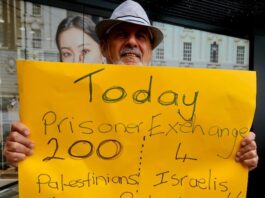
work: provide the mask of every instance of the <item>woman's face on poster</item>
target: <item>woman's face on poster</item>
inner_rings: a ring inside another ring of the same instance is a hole
[[[81,30],[73,27],[59,34],[59,47],[61,59],[62,62],[66,62],[95,63],[102,63],[102,57],[98,43],[92,38]]]

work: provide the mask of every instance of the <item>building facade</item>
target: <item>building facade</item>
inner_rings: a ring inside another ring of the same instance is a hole
[[[216,34],[187,28],[156,22],[154,22],[154,25],[162,30],[164,34],[164,41],[154,50],[153,54],[153,58],[152,65],[164,65],[181,67],[198,68],[196,67],[203,68],[230,69],[245,70],[249,70],[249,42],[248,40]]]

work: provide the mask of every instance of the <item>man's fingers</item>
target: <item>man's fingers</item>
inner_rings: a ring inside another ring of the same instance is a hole
[[[23,123],[19,122],[14,122],[13,124],[12,122],[11,128],[11,132],[17,132],[21,134],[26,137],[28,136],[30,132],[29,130]]]
[[[256,168],[258,163],[258,156],[256,157],[251,159],[245,160],[243,162],[244,165],[248,167],[250,171]]]
[[[8,158],[6,158],[8,162],[15,166],[17,166],[17,163],[20,161],[25,159],[26,157],[26,155],[22,153],[18,153],[6,151],[7,157]]]
[[[18,132],[11,132],[7,138],[6,141],[7,146],[11,146],[14,147],[15,145],[10,144],[13,143],[18,143],[24,145],[24,146],[30,148],[31,150],[34,146],[34,144],[26,137]]]
[[[24,145],[17,142],[7,141],[5,147],[6,154],[14,153],[18,153],[23,154],[27,156],[29,156],[33,154],[32,148],[29,148],[25,146]]]
[[[255,133],[251,132],[249,132],[248,136],[247,136],[242,140],[241,145],[242,147],[246,146],[246,145],[251,143],[251,142],[255,141],[255,137],[256,137]]]
[[[251,150],[241,155],[237,155],[236,158],[237,161],[242,161],[254,158],[258,156],[256,150]]]
[[[257,144],[256,146],[255,137],[256,137],[255,133],[251,132],[241,141],[240,148],[236,154],[236,158],[235,158],[237,162],[241,162],[243,165],[247,166],[249,170],[252,170],[256,168],[258,163]]]
[[[251,151],[256,151],[257,147],[256,143],[257,142],[253,141],[252,142],[248,144],[243,147],[241,147],[237,153],[237,156],[239,156],[243,155],[248,152]]]
[[[30,132],[27,126],[20,122],[13,122],[11,126],[11,131],[6,139],[6,142],[4,148],[4,154],[6,158],[7,162],[15,166],[19,163],[18,162],[23,160],[28,156],[32,155],[33,153],[34,144],[29,140],[29,136]]]

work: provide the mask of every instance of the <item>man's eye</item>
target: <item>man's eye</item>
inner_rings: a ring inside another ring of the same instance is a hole
[[[146,40],[148,36],[146,35],[148,34],[143,33],[139,33],[138,32],[137,37],[142,40]]]
[[[120,31],[121,32],[117,32],[116,36],[119,37],[126,37],[126,32]]]

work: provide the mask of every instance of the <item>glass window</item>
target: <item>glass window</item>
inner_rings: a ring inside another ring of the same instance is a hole
[[[2,22],[3,24],[3,1],[0,1],[0,24]]]
[[[190,42],[184,42],[183,45],[183,61],[191,61],[192,51],[192,43]]]
[[[32,7],[32,15],[35,16],[40,16],[41,14],[41,6],[37,4],[33,4]]]
[[[155,59],[160,60],[164,60],[165,59],[164,52],[164,42],[162,41],[157,47],[155,50]]]
[[[32,4],[31,2],[19,0],[5,1],[0,0],[0,85],[0,171],[0,180],[7,173],[13,177],[17,177],[17,171],[8,164],[7,164],[3,155],[3,147],[5,143],[5,140],[10,130],[10,126],[13,121],[19,120],[18,114],[19,106],[18,86],[16,72],[16,59],[27,59],[51,61],[60,61],[59,50],[56,41],[56,34],[59,24],[62,23],[71,25],[71,20],[76,19],[80,22],[79,25],[89,28],[94,28],[94,25],[103,18],[98,16],[85,15],[81,12],[74,12],[64,9],[44,5]],[[81,36],[79,30],[83,28],[80,28],[71,35],[68,34],[64,41],[68,45],[66,42],[69,38],[76,42],[78,46],[84,44],[85,39],[89,40],[89,35],[81,31]],[[97,60],[102,61],[102,57],[97,55]],[[93,36],[95,46],[97,46],[97,42]],[[61,32],[64,31],[61,25],[60,27]],[[84,61],[91,61],[88,58]],[[10,174],[10,169],[12,169],[12,174]],[[98,51],[100,54],[100,50],[98,47]]]
[[[210,53],[210,62],[213,63],[218,63],[218,59],[219,53],[218,55],[219,51],[219,45],[215,42],[211,44]]]
[[[237,64],[244,64],[245,51],[245,47],[243,46],[237,46]]]
[[[0,1],[0,47],[3,45],[5,37],[4,36],[4,26],[5,20],[4,22],[3,8],[4,10],[3,6],[3,3],[4,2]]]
[[[162,48],[158,48],[156,51],[156,59],[160,60],[164,60],[164,49]]]
[[[36,30],[32,32],[33,36],[33,43],[32,44],[33,48],[41,48],[42,46],[41,41],[42,43],[42,38],[41,31],[40,30]]]

